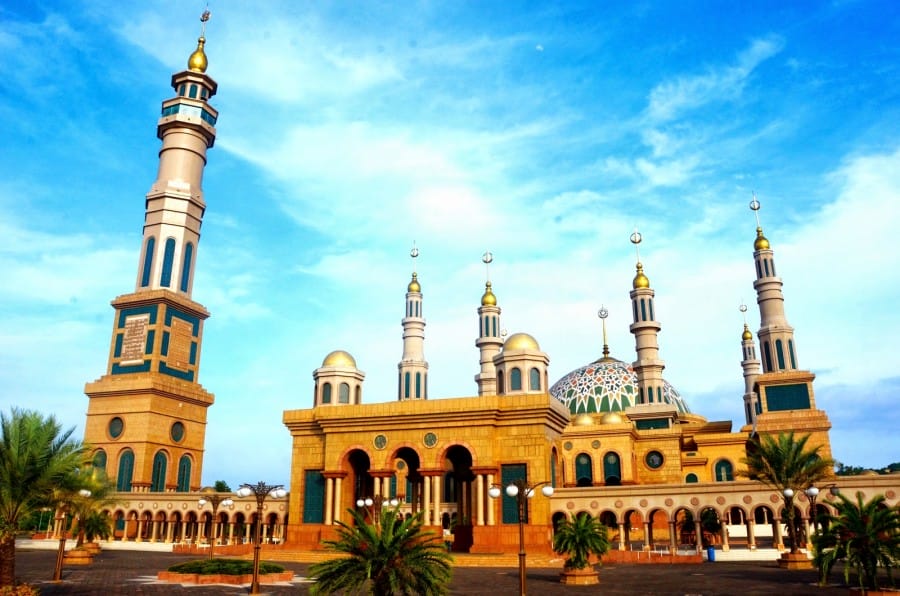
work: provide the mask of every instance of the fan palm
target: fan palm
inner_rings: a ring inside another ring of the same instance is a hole
[[[60,425],[52,415],[45,418],[38,412],[13,408],[9,416],[0,413],[0,587],[14,584],[15,576],[15,533],[20,519],[42,506],[52,505],[51,498],[55,491],[75,491],[79,486],[76,471],[83,462],[85,449],[81,443],[70,438],[75,428],[62,432]]]
[[[610,543],[606,526],[599,520],[582,511],[572,519],[565,519],[558,525],[553,538],[553,550],[568,557],[565,564],[565,569],[585,569],[589,564],[589,558],[592,554],[599,557],[609,551]]]
[[[325,542],[326,548],[349,556],[314,564],[310,569],[310,575],[316,579],[310,594],[329,594],[340,591],[357,594],[367,592],[376,596],[403,595],[439,595],[447,593],[451,575],[451,557],[435,534],[423,530],[421,514],[400,520],[395,509],[384,507],[376,524],[368,523],[361,513],[348,509],[355,526],[337,521],[339,539]]]
[[[886,568],[888,580],[893,586],[892,569],[900,559],[900,508],[887,506],[884,495],[877,495],[867,502],[863,502],[863,493],[857,492],[855,501],[841,495],[835,505],[837,515],[827,517],[827,527],[818,538],[815,561],[820,573],[820,582],[825,583],[835,563],[839,560],[844,560],[844,580],[848,583],[851,568],[856,571],[860,588],[878,589],[878,566]]]
[[[742,463],[748,468],[740,474],[750,479],[760,481],[785,495],[785,510],[791,543],[791,554],[799,553],[799,546],[794,518],[793,494],[784,494],[785,489],[801,490],[833,475],[834,460],[819,456],[820,446],[807,448],[809,434],[798,438],[792,432],[780,434],[776,436],[766,435],[752,439]]]

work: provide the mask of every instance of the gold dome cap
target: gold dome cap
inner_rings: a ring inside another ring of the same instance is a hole
[[[538,343],[534,337],[526,333],[515,333],[508,338],[504,344],[503,350],[540,350]]]
[[[742,339],[746,341],[752,340],[753,336],[751,331],[750,331],[748,326],[745,322],[744,326],[744,330],[742,334]]]
[[[625,422],[625,420],[621,414],[614,411],[605,413],[601,420],[601,424],[619,424]]]
[[[754,243],[754,250],[765,250],[770,248],[770,244],[768,240],[764,235],[761,227],[757,227],[757,237]]]
[[[645,274],[644,275],[642,264],[638,261],[636,268],[637,273],[633,281],[633,289],[645,288],[649,288],[650,284],[649,280]]]
[[[408,292],[421,292],[421,288],[420,284],[417,279],[417,273],[414,272],[412,275],[412,278],[408,286]]]
[[[595,424],[592,414],[583,413],[578,415],[572,420],[572,424],[576,426],[589,426]]]
[[[491,281],[486,282],[485,291],[481,299],[482,306],[496,306],[497,302],[496,296],[493,294],[492,290]]]
[[[357,366],[356,362],[352,355],[343,350],[335,350],[328,354],[322,362],[322,367],[345,367],[356,368]]]
[[[190,55],[188,62],[188,70],[196,72],[205,73],[208,65],[208,61],[204,51],[205,41],[205,37],[201,36],[198,40],[198,45],[196,50]]]

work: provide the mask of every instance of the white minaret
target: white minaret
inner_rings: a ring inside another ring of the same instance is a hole
[[[491,252],[485,252],[482,259],[486,266],[486,280],[485,291],[481,299],[481,305],[478,310],[479,322],[479,335],[475,343],[480,352],[480,372],[474,377],[478,387],[478,395],[497,395],[497,374],[493,359],[500,351],[503,345],[502,332],[500,325],[500,316],[501,310],[497,305],[497,300],[492,291],[489,268],[493,258]]]
[[[793,329],[788,323],[785,317],[781,278],[777,277],[774,261],[774,254],[769,242],[765,237],[759,222],[759,213],[760,205],[755,195],[749,205],[756,215],[757,225],[757,236],[754,243],[754,258],[756,269],[756,279],[754,283],[760,315],[760,328],[757,334],[760,342],[762,361],[763,373],[798,370],[798,364],[793,335]]]
[[[755,388],[756,381],[760,371],[760,363],[758,359],[752,333],[746,321],[747,306],[741,303],[740,310],[744,315],[744,329],[742,335],[742,366],[745,383],[744,403],[746,424],[754,424],[757,416],[760,412],[759,398]]]
[[[398,383],[398,400],[427,399],[427,377],[428,365],[424,358],[424,335],[425,321],[422,310],[422,296],[420,283],[418,282],[415,261],[419,254],[418,249],[414,245],[410,252],[413,262],[413,269],[412,278],[408,286],[406,296],[406,309],[405,316],[402,320],[403,334],[403,355],[398,367],[399,372]]]
[[[654,307],[654,292],[650,287],[649,280],[644,273],[639,253],[639,245],[642,240],[641,234],[635,229],[629,240],[635,245],[637,255],[636,272],[633,282],[633,289],[630,293],[633,310],[633,323],[630,327],[630,332],[635,335],[637,357],[632,365],[637,377],[639,393],[637,404],[663,403],[663,378],[664,362],[659,358],[658,339],[657,335],[661,328],[655,318]]]

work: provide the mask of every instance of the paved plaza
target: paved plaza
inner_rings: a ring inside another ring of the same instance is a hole
[[[822,588],[815,586],[815,571],[789,571],[778,568],[773,562],[717,562],[692,565],[604,565],[600,571],[600,586],[582,587],[563,586],[558,582],[559,568],[528,569],[527,588],[531,596],[593,594],[616,595],[724,595],[747,594],[814,595],[847,594],[847,588],[839,585],[840,575],[836,573],[833,578],[835,585]],[[250,586],[186,586],[158,582],[155,574],[171,565],[194,557],[164,552],[103,550],[89,566],[64,566],[62,582],[51,582],[56,554],[50,550],[19,549],[16,558],[18,579],[38,587],[42,596],[73,595],[189,594],[193,596],[208,594],[247,594]],[[488,568],[454,567],[451,594],[484,595],[518,594],[518,574],[515,568]],[[309,564],[278,562],[296,573],[294,582],[277,585],[264,585],[262,591],[267,594],[308,594],[309,581],[305,579]]]

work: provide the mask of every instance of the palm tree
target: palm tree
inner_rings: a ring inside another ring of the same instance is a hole
[[[9,416],[0,413],[0,586],[14,585],[15,576],[15,534],[20,520],[41,506],[52,505],[51,498],[56,490],[77,491],[79,480],[75,472],[84,460],[85,447],[79,442],[71,439],[74,427],[62,433],[60,425],[52,415],[45,418],[38,412],[13,408]]]
[[[367,592],[377,596],[404,595],[422,595],[435,596],[447,593],[451,575],[451,558],[442,543],[435,534],[423,530],[421,513],[406,519],[400,519],[395,508],[383,507],[376,524],[368,523],[362,514],[355,510],[348,510],[356,526],[337,521],[339,539],[325,542],[326,549],[349,555],[315,564],[310,569],[310,575],[317,580],[310,590],[311,594],[331,594],[335,592],[361,593]]]
[[[835,505],[837,516],[828,516],[827,521],[828,526],[817,539],[815,563],[820,573],[820,580],[824,585],[836,561],[844,559],[844,581],[849,584],[850,568],[856,571],[860,588],[875,590],[879,588],[877,571],[879,566],[885,567],[889,581],[893,586],[892,569],[900,559],[900,508],[887,506],[884,495],[877,495],[867,502],[863,502],[863,493],[857,492],[855,502],[841,494]]]
[[[78,472],[81,483],[81,492],[74,495],[69,499],[69,512],[73,514],[76,520],[77,534],[76,548],[82,546],[86,537],[89,542],[93,541],[94,536],[107,537],[96,531],[92,536],[86,536],[86,521],[101,508],[112,505],[118,502],[114,497],[116,486],[107,479],[104,471],[89,467]],[[97,523],[97,519],[94,515],[94,523]]]
[[[747,456],[741,461],[748,468],[740,474],[750,479],[760,481],[784,495],[786,515],[791,543],[791,554],[800,553],[794,516],[793,493],[785,493],[785,489],[801,490],[833,475],[834,460],[827,458],[822,458],[819,454],[821,447],[807,448],[809,434],[795,439],[793,431],[775,436],[765,435],[752,439],[747,450]]]
[[[581,512],[572,519],[565,519],[558,525],[553,538],[553,551],[568,557],[563,568],[581,570],[589,567],[589,558],[592,554],[599,557],[608,552],[611,546],[609,541],[607,528],[599,518],[594,518],[589,513]]]

